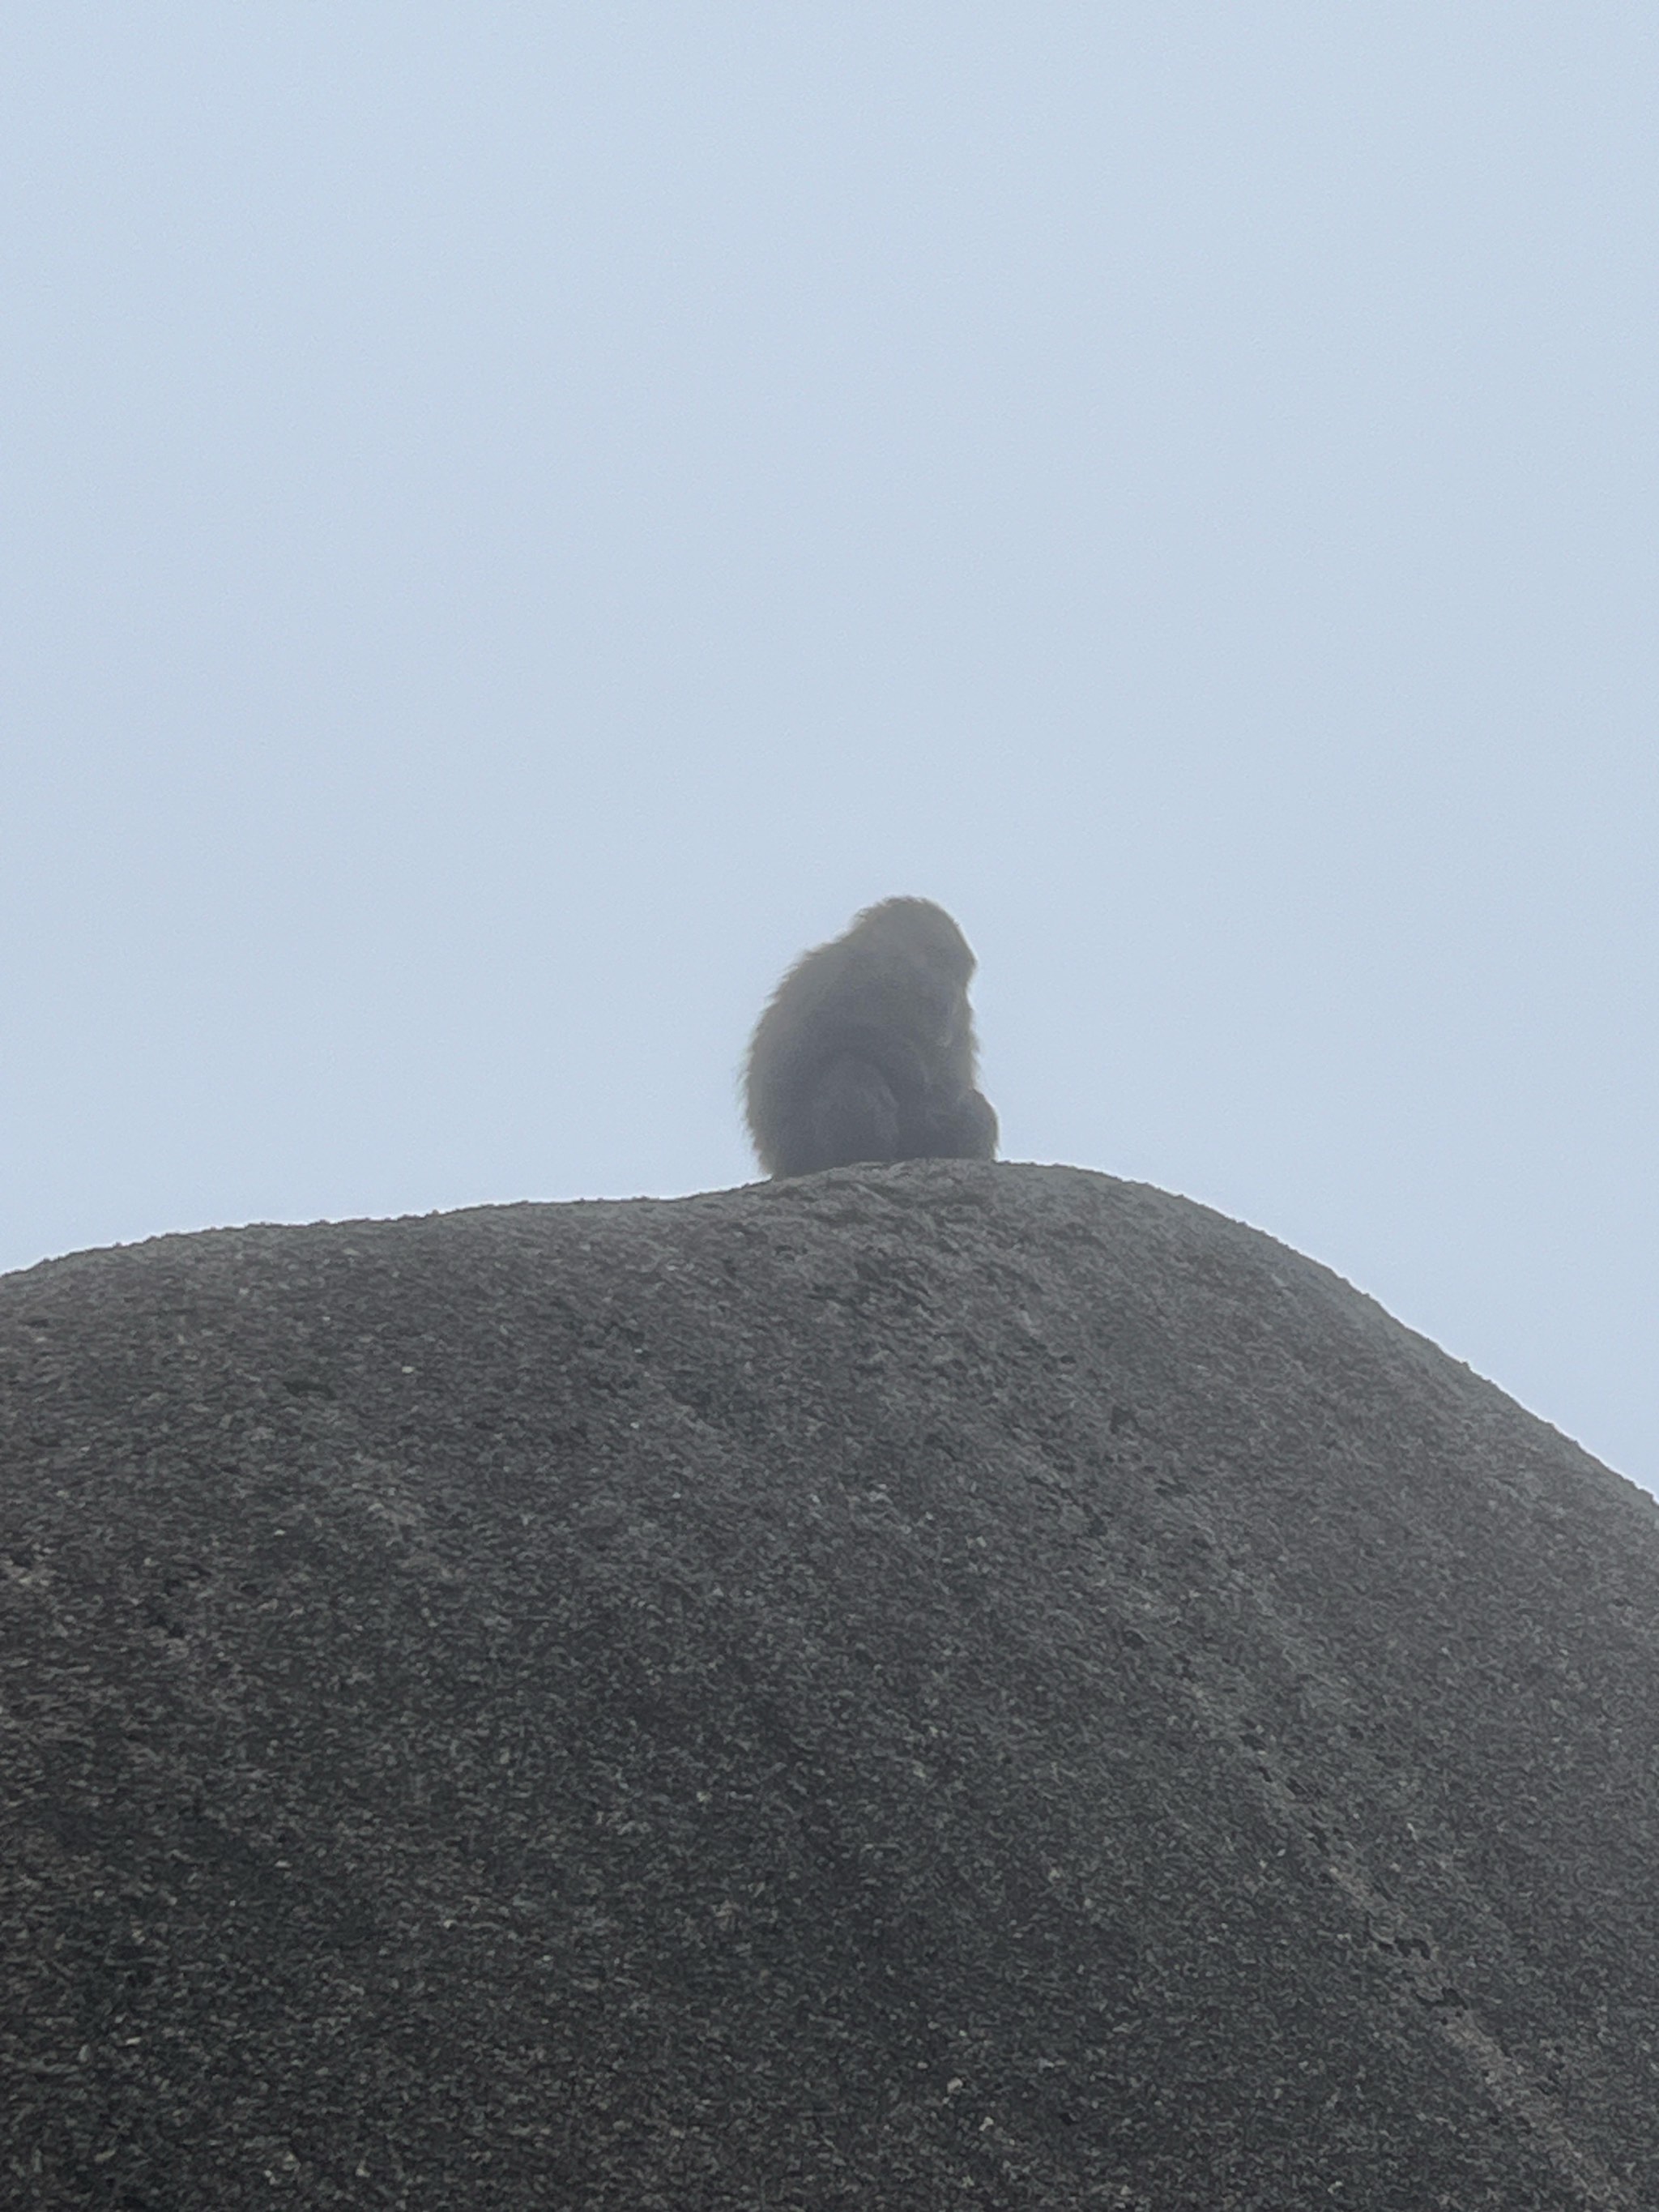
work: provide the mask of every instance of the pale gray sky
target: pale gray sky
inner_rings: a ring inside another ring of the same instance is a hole
[[[13,0],[0,26],[0,1266],[174,1228],[720,1186],[749,1176],[733,1088],[747,1028],[784,962],[883,893],[924,892],[953,908],[981,954],[985,1074],[1012,1157],[1076,1161],[1194,1194],[1322,1258],[1632,1475],[1658,1483],[1655,1156],[1659,501],[1659,18],[1650,5],[81,5]]]

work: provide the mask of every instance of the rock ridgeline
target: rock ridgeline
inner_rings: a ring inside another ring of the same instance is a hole
[[[496,1208],[427,1219],[216,1232],[71,1257],[0,1281],[0,2202],[131,2212],[400,2206],[423,2212],[819,2208],[1468,2212],[1659,2205],[1659,1518],[1641,1494],[1320,1267],[1192,1203],[1075,1170],[926,1162],[677,1200]]]

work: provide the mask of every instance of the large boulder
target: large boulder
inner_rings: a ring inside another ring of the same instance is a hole
[[[1659,1532],[1654,1503],[1329,1273],[1256,1232],[1153,1190],[1060,1169],[921,1163],[678,1200],[507,1207],[409,1221],[205,1233],[54,1261],[0,1285],[0,2202],[141,2212],[362,2206],[439,2212],[728,2208],[1532,2208],[1659,2206]]]

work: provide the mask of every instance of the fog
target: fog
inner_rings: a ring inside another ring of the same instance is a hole
[[[750,1176],[734,1089],[747,1030],[784,963],[876,896],[919,891],[949,906],[975,945],[985,1079],[1011,1158],[1078,1162],[1195,1196],[1323,1260],[1632,1477],[1659,1483],[1656,1344],[1656,570],[1659,21],[1634,7],[797,6],[46,8],[23,2],[0,25],[0,552],[5,610],[0,661],[0,1266],[173,1229],[718,1187]]]

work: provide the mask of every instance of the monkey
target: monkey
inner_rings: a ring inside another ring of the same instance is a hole
[[[744,1081],[746,1121],[760,1164],[776,1179],[848,1164],[928,1158],[994,1158],[999,1133],[997,1114],[975,1086],[976,1045],[967,990],[976,961],[955,920],[933,902],[916,897],[892,897],[861,910],[842,936],[807,951],[787,972],[760,1017],[748,1050]]]

